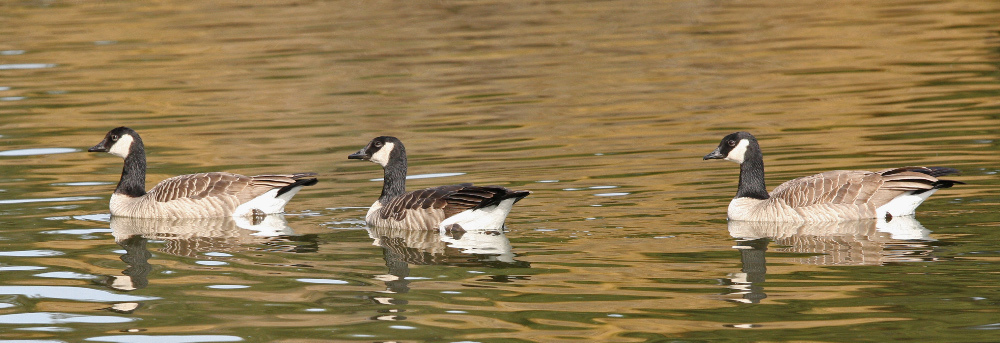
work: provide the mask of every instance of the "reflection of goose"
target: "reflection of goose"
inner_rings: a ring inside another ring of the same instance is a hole
[[[900,216],[911,216],[919,205],[940,188],[947,188],[963,182],[936,179],[940,176],[959,173],[956,169],[941,167],[902,167],[875,172],[852,170],[836,170],[790,180],[778,186],[769,194],[765,189],[763,158],[757,140],[748,132],[737,132],[726,136],[715,150],[704,157],[704,159],[726,159],[740,164],[740,179],[736,196],[730,203],[727,213],[730,220],[812,222],[883,218],[888,220]]]
[[[454,232],[427,230],[412,230],[396,228],[369,227],[368,231],[374,245],[382,247],[389,274],[380,277],[393,292],[404,293],[408,290],[406,278],[409,274],[409,265],[448,265],[472,267],[477,266],[526,268],[531,265],[526,262],[516,261],[509,241],[503,232],[498,230]]]
[[[926,256],[931,248],[911,242],[900,244],[900,239],[930,241],[930,231],[926,229],[913,217],[897,217],[888,222],[871,220],[836,222],[806,223],[729,221],[729,231],[732,237],[744,240],[767,238],[780,245],[789,247],[774,249],[781,252],[823,254],[802,259],[801,263],[824,265],[879,265],[889,262],[912,262],[916,256]],[[901,246],[905,251],[895,250]]]
[[[286,175],[272,175],[246,176],[222,172],[191,174],[173,177],[162,181],[146,193],[145,186],[146,160],[142,140],[134,130],[126,127],[118,127],[108,132],[103,140],[87,151],[94,152],[107,152],[125,159],[124,166],[120,181],[111,197],[110,204],[111,214],[115,216],[154,218],[188,218],[263,215],[283,212],[285,204],[303,187],[315,184],[317,179],[308,177],[315,173],[302,173]]]
[[[512,247],[504,232],[497,230],[482,230],[458,232],[433,231],[429,230],[413,230],[394,228],[368,227],[369,235],[373,240],[373,245],[380,246],[386,249],[386,255],[407,263],[420,265],[427,264],[461,265],[466,266],[487,265],[520,264],[513,257]]]
[[[166,219],[135,218],[112,216],[110,224],[115,241],[127,251],[120,258],[130,266],[122,272],[123,276],[109,276],[103,284],[116,289],[127,291],[146,287],[148,283],[147,276],[152,268],[148,261],[151,255],[146,246],[148,240],[163,241],[163,248],[158,251],[177,256],[195,257],[204,252],[216,252],[242,250],[250,250],[243,245],[252,244],[264,244],[279,247],[274,250],[297,252],[316,252],[315,238],[310,236],[295,236],[282,215],[271,215],[248,218],[236,218],[228,217],[206,218]],[[280,246],[280,241],[306,241],[306,244],[291,244]]]
[[[104,281],[105,285],[118,290],[127,291],[144,288],[148,285],[148,275],[152,268],[148,261],[151,256],[151,254],[146,247],[147,239],[137,235],[120,240],[116,238],[116,243],[124,249],[125,253],[119,258],[129,266],[123,271],[121,276],[108,276]]]
[[[430,188],[405,193],[405,183],[407,171],[407,161],[405,147],[396,137],[382,136],[373,139],[366,147],[355,153],[348,156],[349,159],[369,160],[382,166],[384,170],[383,189],[380,197],[370,208],[366,216],[367,223],[371,226],[378,226],[413,229],[433,229],[444,228],[454,230],[500,230],[514,203],[529,195],[529,191],[513,190],[498,186],[474,186],[468,183]]]
[[[481,256],[491,256],[491,259],[505,263],[515,263],[514,256],[510,242],[502,230],[476,230],[474,231],[443,233],[440,236],[441,241],[446,242],[449,247],[460,249],[460,253]]]
[[[730,274],[730,278],[724,282],[743,298],[736,301],[755,303],[766,297],[760,284],[765,280],[766,268],[765,253],[771,240],[780,246],[772,251],[815,255],[799,259],[798,263],[820,265],[880,265],[892,262],[914,262],[930,260],[933,248],[923,243],[934,240],[929,237],[930,232],[912,217],[896,217],[889,221],[876,220],[807,223],[777,222],[729,221],[728,226],[731,236],[737,239],[736,249],[740,251],[743,265],[741,273]]]
[[[117,241],[134,235],[140,235],[147,238],[156,239],[178,240],[206,238],[225,238],[240,242],[255,242],[253,236],[266,237],[294,234],[283,215],[278,214],[265,216],[232,218],[228,217],[206,218],[136,218],[111,216],[111,227],[113,235]]]

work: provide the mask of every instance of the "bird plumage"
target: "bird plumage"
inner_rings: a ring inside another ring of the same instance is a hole
[[[282,175],[268,175],[250,176],[221,172],[191,174],[172,177],[162,181],[148,191],[144,190],[146,165],[144,148],[141,139],[135,131],[125,127],[120,127],[110,131],[103,141],[87,150],[93,152],[108,152],[126,159],[121,178],[111,198],[110,207],[113,216],[149,218],[192,218],[257,215],[282,212],[285,204],[301,187],[314,185],[318,180],[310,177],[316,173],[301,173]]]
[[[957,174],[959,170],[943,167],[906,167],[886,169],[877,172],[853,170],[836,170],[798,178],[781,184],[768,194],[765,189],[762,154],[755,138],[747,132],[738,132],[726,136],[715,151],[705,156],[704,159],[726,159],[741,163],[740,182],[736,197],[731,202],[727,213],[730,220],[771,221],[832,221],[912,215],[917,206],[938,189],[950,187],[961,182],[936,178],[944,175]]]
[[[530,194],[528,191],[512,190],[498,186],[475,186],[469,183],[428,188],[405,193],[406,161],[405,148],[399,140],[393,137],[384,136],[375,138],[364,148],[348,157],[352,159],[370,160],[383,166],[385,175],[382,194],[369,210],[366,216],[366,222],[371,226],[417,229],[435,229],[455,225],[464,229],[487,229],[482,226],[502,226],[504,219],[514,203]],[[484,222],[478,219],[487,218]]]

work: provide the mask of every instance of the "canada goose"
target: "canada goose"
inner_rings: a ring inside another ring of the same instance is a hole
[[[162,181],[146,193],[145,188],[146,159],[142,141],[135,131],[126,127],[118,127],[108,132],[100,143],[88,149],[89,152],[107,152],[125,159],[121,178],[110,200],[110,209],[113,216],[148,218],[198,218],[232,216],[236,217],[284,212],[284,206],[302,187],[317,184],[317,178],[306,178],[316,173],[301,173],[286,175],[269,175],[249,176],[220,172],[191,174],[172,177]]]
[[[739,163],[741,167],[738,191],[728,208],[728,219],[733,220],[760,221],[835,221],[871,218],[884,218],[888,220],[895,216],[913,215],[916,208],[939,188],[947,188],[963,182],[936,179],[940,176],[959,173],[956,169],[941,167],[907,167],[888,169],[876,172],[848,170],[836,170],[790,180],[778,186],[770,194],[766,191],[762,153],[756,139],[748,132],[738,132],[726,135],[715,150],[702,159],[724,159]]]
[[[496,229],[502,226],[514,203],[529,195],[530,191],[512,190],[498,186],[474,186],[469,183],[436,187],[409,192],[405,192],[405,183],[407,172],[407,159],[404,145],[396,137],[382,136],[373,139],[366,147],[347,157],[351,159],[369,160],[382,166],[384,170],[383,192],[368,210],[365,221],[372,226],[413,229],[447,229],[452,230],[475,229]]]

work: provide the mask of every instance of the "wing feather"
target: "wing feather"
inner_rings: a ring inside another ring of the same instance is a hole
[[[390,219],[403,222],[408,214],[413,214],[417,211],[440,211],[444,213],[443,219],[466,210],[486,207],[498,204],[505,199],[514,198],[520,199],[531,193],[526,191],[517,191],[498,186],[474,186],[468,182],[464,184],[450,185],[423,189],[405,193],[392,199],[379,210],[381,219]]]
[[[839,204],[871,205],[875,207],[879,207],[905,192],[929,190],[938,186],[939,181],[935,176],[957,173],[955,169],[938,167],[901,167],[876,172],[852,170],[836,170],[790,180],[776,187],[770,195],[772,199],[779,200],[792,207],[801,207],[824,204],[832,205]]]
[[[182,175],[173,177],[164,180],[147,192],[148,196],[158,202],[165,202],[185,198],[196,200],[211,197],[235,197],[239,203],[243,203],[274,189],[278,189],[292,184],[301,178],[316,175],[312,173],[304,173],[285,175],[269,175],[247,176],[236,174],[219,172]]]

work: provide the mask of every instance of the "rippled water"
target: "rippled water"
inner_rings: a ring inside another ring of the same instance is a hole
[[[381,341],[502,342],[790,341],[841,342],[898,340],[976,342],[997,340],[1000,323],[997,136],[1000,126],[1000,9],[994,1],[783,1],[550,2],[440,1],[282,1],[263,4],[211,1],[89,2],[17,0],[0,5],[0,297],[0,338],[36,342],[222,342]],[[733,163],[701,160],[726,133],[751,130],[763,144],[770,188],[790,178],[830,169],[877,169],[905,165],[942,165],[962,169],[964,185],[939,192],[918,211],[918,221],[864,222],[801,227],[726,224],[725,209],[735,191],[738,169]],[[107,202],[122,167],[120,158],[84,152],[120,124],[142,133],[150,160],[149,185],[172,175],[206,171],[248,173],[319,171],[322,182],[301,192],[283,215],[260,222],[229,220],[149,221],[109,218]],[[437,233],[366,229],[362,217],[379,192],[379,166],[345,159],[376,135],[400,136],[410,154],[411,188],[462,182],[502,185],[534,192],[515,207],[505,232]]]

